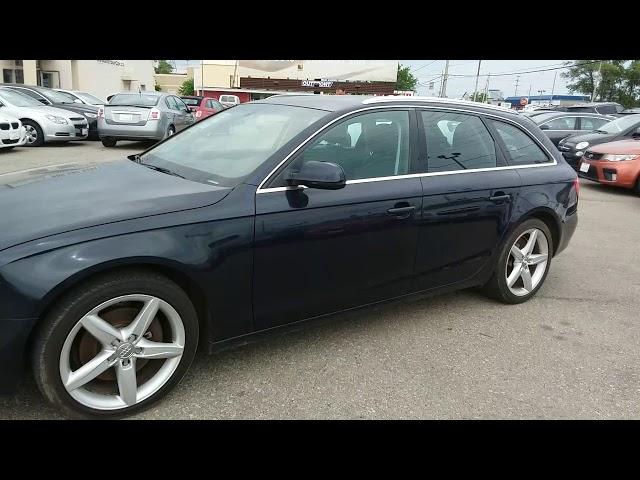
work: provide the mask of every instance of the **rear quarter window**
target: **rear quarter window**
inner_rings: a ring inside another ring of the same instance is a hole
[[[551,159],[536,142],[520,128],[504,122],[493,120],[489,120],[497,132],[504,144],[507,150],[508,160],[511,165],[525,165],[549,163]]]

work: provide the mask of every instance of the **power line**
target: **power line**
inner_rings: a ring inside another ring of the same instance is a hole
[[[534,73],[557,70],[566,69],[578,66],[583,66],[591,64],[598,63],[598,61],[592,61],[590,62],[585,62],[580,64],[576,64],[568,65],[561,67],[523,71],[508,73],[491,74],[492,77],[503,76],[516,76],[530,73]],[[449,77],[475,77],[476,75],[450,74]]]

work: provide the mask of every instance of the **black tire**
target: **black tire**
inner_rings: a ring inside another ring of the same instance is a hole
[[[176,133],[175,128],[173,125],[169,125],[165,134],[165,139],[175,134]]]
[[[117,143],[117,140],[113,138],[109,137],[103,137],[105,138],[101,138],[101,143],[102,141],[103,146],[108,147],[108,148],[115,147]]]
[[[634,190],[635,193],[640,196],[640,177],[638,177],[638,178],[635,185]]]
[[[36,134],[36,140],[32,143],[27,143],[26,145],[34,147],[42,146],[44,143],[44,135],[42,130],[38,123],[28,119],[25,119],[21,121],[25,127],[27,126],[31,127],[35,130]]]
[[[196,312],[186,293],[176,284],[164,276],[151,272],[131,270],[101,275],[87,281],[65,294],[51,309],[37,329],[34,340],[32,354],[32,368],[37,385],[45,398],[71,418],[116,418],[128,415],[141,410],[156,402],[176,385],[187,371],[196,353],[199,334],[199,326]],[[185,330],[185,342],[183,354],[176,369],[164,385],[156,392],[144,400],[132,406],[113,410],[101,410],[88,407],[75,400],[65,389],[60,375],[59,362],[62,347],[68,335],[80,318],[93,308],[111,298],[132,293],[152,295],[169,303],[179,314]]]
[[[485,294],[492,298],[504,303],[513,304],[523,303],[533,297],[541,287],[543,285],[551,265],[552,253],[554,251],[553,238],[547,225],[542,221],[538,219],[528,219],[515,228],[502,245],[495,269],[491,278],[482,288]],[[521,296],[516,295],[508,288],[506,277],[507,261],[512,247],[520,235],[531,228],[536,228],[544,233],[548,244],[548,257],[545,271],[543,276],[536,287],[528,294]]]

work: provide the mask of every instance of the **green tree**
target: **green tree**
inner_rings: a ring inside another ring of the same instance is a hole
[[[415,91],[418,80],[411,72],[409,67],[398,64],[396,90],[403,91]]]
[[[157,82],[155,85],[155,91],[162,91],[161,87]]]
[[[183,82],[179,90],[180,95],[193,95],[194,93],[194,80],[193,78],[189,78]]]
[[[624,60],[577,60],[566,64],[570,67],[566,72],[561,73],[561,77],[568,79],[567,87],[570,91],[592,96],[592,101],[613,101],[618,102],[627,107],[631,107],[640,103],[640,62],[636,60],[632,61]]]
[[[166,60],[158,60],[158,64],[155,68],[155,73],[158,74],[169,74],[173,72],[173,66]]]

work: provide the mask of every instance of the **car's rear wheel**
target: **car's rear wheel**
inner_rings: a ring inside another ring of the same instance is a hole
[[[164,139],[172,136],[175,134],[175,128],[173,125],[169,125],[167,128]]]
[[[44,144],[44,135],[42,130],[40,126],[34,121],[25,119],[22,123],[25,129],[27,141],[27,145],[32,146],[40,146]]]
[[[529,219],[518,226],[509,236],[503,244],[493,276],[484,287],[484,291],[490,296],[500,301],[513,304],[525,302],[535,295],[545,281],[550,266],[553,249],[553,243],[552,236],[548,227],[544,222],[538,219]]]
[[[33,351],[33,369],[38,386],[46,398],[70,416],[95,418],[116,417],[133,413],[156,401],[178,383],[187,370],[195,355],[198,338],[198,322],[194,308],[185,292],[169,279],[153,273],[130,271],[100,276],[68,294],[48,313],[36,335]]]
[[[109,137],[105,137],[101,139],[103,146],[108,147],[115,147],[117,143],[117,140],[113,138]]]

